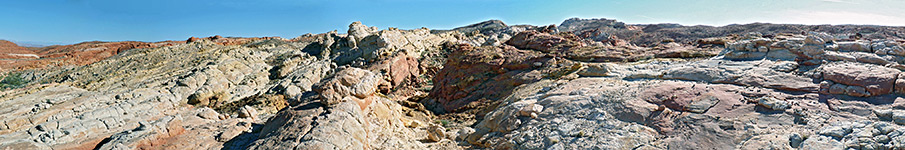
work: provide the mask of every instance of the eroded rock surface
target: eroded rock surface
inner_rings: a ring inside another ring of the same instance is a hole
[[[211,37],[153,43],[137,42],[94,42],[31,49],[0,40],[0,115],[0,149],[483,149],[905,149],[905,72],[905,41],[902,36],[903,27],[751,24],[718,27],[669,24],[634,25],[606,19],[570,19],[557,26],[508,25],[496,19],[449,30],[379,28],[353,22],[345,34],[334,32],[303,35],[292,39]]]

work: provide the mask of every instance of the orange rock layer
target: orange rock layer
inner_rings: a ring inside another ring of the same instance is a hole
[[[22,47],[8,41],[0,40],[0,72],[18,70],[33,69],[56,66],[66,66],[71,65],[80,66],[96,62],[110,57],[127,50],[141,48],[153,48],[167,46],[171,46],[177,44],[188,43],[200,40],[208,40],[223,45],[238,45],[253,41],[267,39],[272,39],[272,37],[254,38],[226,38],[219,36],[212,36],[214,37],[202,38],[192,37],[185,41],[140,42],[136,41],[108,42],[93,41],[69,45],[58,45],[34,48],[28,47]]]

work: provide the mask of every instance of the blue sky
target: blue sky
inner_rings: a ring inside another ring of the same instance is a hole
[[[509,0],[464,0],[448,1],[426,0],[384,0],[352,1],[326,0],[2,0],[0,4],[0,39],[29,43],[46,44],[68,44],[86,41],[123,41],[127,40],[146,41],[183,40],[191,36],[204,37],[215,35],[248,37],[275,36],[290,38],[307,33],[321,33],[333,30],[345,31],[350,22],[361,21],[367,25],[381,28],[392,27],[407,29],[426,27],[433,29],[447,29],[491,19],[498,19],[510,24],[528,24],[539,25],[558,24],[565,19],[574,17],[615,19],[632,24],[661,23],[678,23],[686,25],[720,25],[759,22],[809,24],[871,24],[905,26],[905,1],[891,0],[753,0],[736,1],[716,0],[620,0],[598,1],[577,0],[569,1]]]

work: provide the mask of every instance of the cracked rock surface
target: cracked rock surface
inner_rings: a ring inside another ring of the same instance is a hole
[[[627,24],[613,20],[573,18],[557,26],[508,25],[497,19],[448,30],[379,28],[353,22],[346,33],[307,34],[292,39],[215,37],[153,43],[129,42],[108,42],[71,44],[66,51],[41,52],[4,42],[0,46],[0,62],[17,62],[0,68],[0,149],[487,149],[905,149],[905,60],[905,28],[884,26],[744,24],[718,27],[669,24]],[[38,65],[44,56],[63,54],[99,56],[66,64]]]

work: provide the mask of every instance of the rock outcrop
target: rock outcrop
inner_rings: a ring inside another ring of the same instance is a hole
[[[563,51],[575,48],[575,49],[583,47],[581,46],[583,45],[574,39],[570,39],[558,36],[551,35],[547,33],[541,33],[537,31],[529,30],[530,31],[521,32],[517,34],[506,43],[522,49],[531,49],[538,50],[544,52],[550,52]]]
[[[91,42],[31,49],[0,40],[0,122],[0,149],[485,149],[905,149],[905,72],[905,42],[902,27],[757,24],[732,25],[719,27],[666,24],[634,25],[606,19],[570,19],[557,26],[508,25],[496,19],[449,30],[379,28],[353,22],[345,34],[334,32],[303,35],[293,39],[212,37],[160,42]]]
[[[520,50],[513,47],[473,47],[469,45],[457,45],[452,47],[453,51],[449,56],[444,68],[433,78],[435,86],[431,91],[432,98],[430,105],[442,108],[441,112],[456,111],[461,107],[482,99],[498,99],[503,97],[518,85],[538,81],[545,77],[553,77],[559,74],[566,74],[570,69],[577,70],[574,65],[566,62],[559,62],[541,53],[528,50]],[[563,68],[565,72],[556,72]]]
[[[0,54],[4,55],[0,55],[0,59],[36,59],[40,58],[39,56],[32,51],[25,47],[21,47],[18,45],[12,42],[4,40],[0,40]]]
[[[350,68],[337,72],[332,79],[327,79],[327,81],[316,87],[313,91],[320,93],[321,103],[328,106],[348,101],[356,103],[363,109],[371,103],[371,99],[367,99],[373,96],[377,90],[378,78],[376,74],[362,69],[354,68]]]
[[[366,70],[355,68],[345,68],[338,72],[334,78],[325,80],[324,90],[317,90],[321,95],[308,101],[302,102],[299,106],[282,110],[264,126],[260,135],[260,139],[254,142],[249,149],[424,149],[426,145],[416,141],[427,137],[423,129],[405,127],[403,120],[408,120],[401,111],[401,106],[385,98],[374,95],[377,80],[367,80],[375,74]],[[357,80],[352,84],[343,84],[351,80]],[[371,88],[361,88],[367,85]],[[330,103],[323,103],[330,100]]]
[[[824,79],[841,85],[838,86],[849,86],[845,89],[858,89],[856,90],[848,90],[844,93],[854,96],[872,96],[888,94],[892,93],[895,82],[901,72],[900,70],[870,64],[850,63],[836,63],[832,64],[828,64],[822,69],[823,77]]]
[[[241,45],[253,41],[269,39],[275,39],[270,37],[260,38],[235,38],[233,37],[227,38],[219,36],[204,38],[195,38],[193,37],[186,41],[141,42],[134,41],[114,42],[102,42],[98,41],[86,42],[69,45],[57,45],[44,47],[28,48],[19,47],[8,41],[4,42],[0,41],[0,65],[0,71],[20,70],[29,69],[38,69],[50,66],[59,66],[63,67],[72,66],[80,66],[90,64],[116,55],[124,51],[132,49],[152,48],[177,45],[186,42],[194,42],[202,40],[210,41],[222,45]]]

